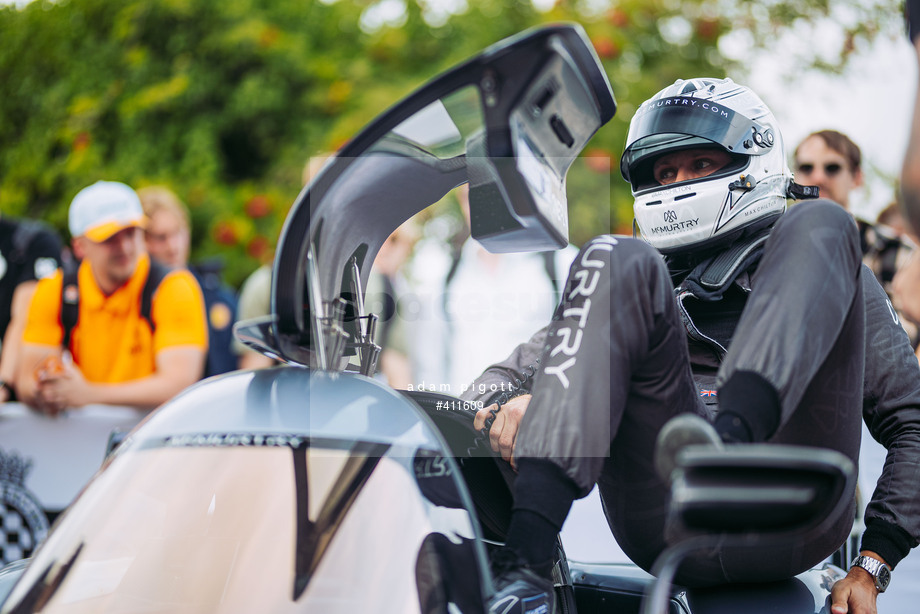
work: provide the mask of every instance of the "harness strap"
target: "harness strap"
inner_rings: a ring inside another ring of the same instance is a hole
[[[711,301],[720,299],[725,291],[738,276],[762,258],[763,247],[769,235],[770,229],[766,229],[734,244],[724,251],[704,261],[694,268],[677,290],[678,292],[684,289],[688,290],[698,299]]]
[[[77,269],[65,270],[63,281],[61,303],[60,321],[63,332],[62,345],[63,349],[69,349],[73,330],[78,320],[79,314],[79,291]]]
[[[156,324],[152,317],[152,297],[162,281],[171,269],[151,259],[151,264],[147,279],[142,290],[141,298],[140,313],[143,318],[147,321],[151,329],[151,332],[155,332]]]

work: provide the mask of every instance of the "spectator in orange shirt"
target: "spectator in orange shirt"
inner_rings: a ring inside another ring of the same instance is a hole
[[[188,270],[172,271],[152,263],[145,250],[143,230],[146,220],[136,193],[129,186],[115,182],[98,182],[80,191],[70,205],[69,224],[75,255],[83,261],[73,276],[60,272],[39,282],[28,313],[17,380],[21,400],[34,408],[53,415],[65,409],[92,404],[105,404],[152,408],[164,402],[200,378],[207,348],[207,328],[201,289]]]

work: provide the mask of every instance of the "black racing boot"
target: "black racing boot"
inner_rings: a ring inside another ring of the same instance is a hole
[[[552,602],[554,593],[552,584],[547,577],[542,576],[524,564],[518,555],[510,549],[501,548],[492,555],[492,569],[496,591],[488,603],[488,614],[552,614]]]

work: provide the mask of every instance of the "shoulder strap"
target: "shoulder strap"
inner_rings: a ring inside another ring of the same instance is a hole
[[[152,312],[152,298],[158,287],[165,277],[172,270],[167,267],[151,259],[150,264],[150,268],[147,279],[142,290],[141,299],[140,314],[148,323],[153,333],[155,330],[156,326],[151,314]]]
[[[680,286],[678,290],[686,288],[698,299],[709,301],[719,300],[725,291],[740,274],[759,261],[763,253],[763,247],[770,233],[769,228],[748,237],[744,238],[723,251],[705,260],[695,267]]]
[[[77,268],[64,269],[61,297],[61,304],[60,321],[63,332],[62,343],[62,348],[66,350],[69,348],[73,330],[78,320],[79,314],[79,293]]]

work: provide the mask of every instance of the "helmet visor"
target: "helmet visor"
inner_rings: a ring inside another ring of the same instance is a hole
[[[763,155],[771,150],[775,140],[772,130],[722,105],[694,97],[675,96],[646,102],[637,112],[631,123],[625,151],[621,161],[621,171],[625,179],[633,183],[631,173],[636,166],[651,157],[676,149],[684,149],[696,145],[717,145],[734,154],[751,155]]]

